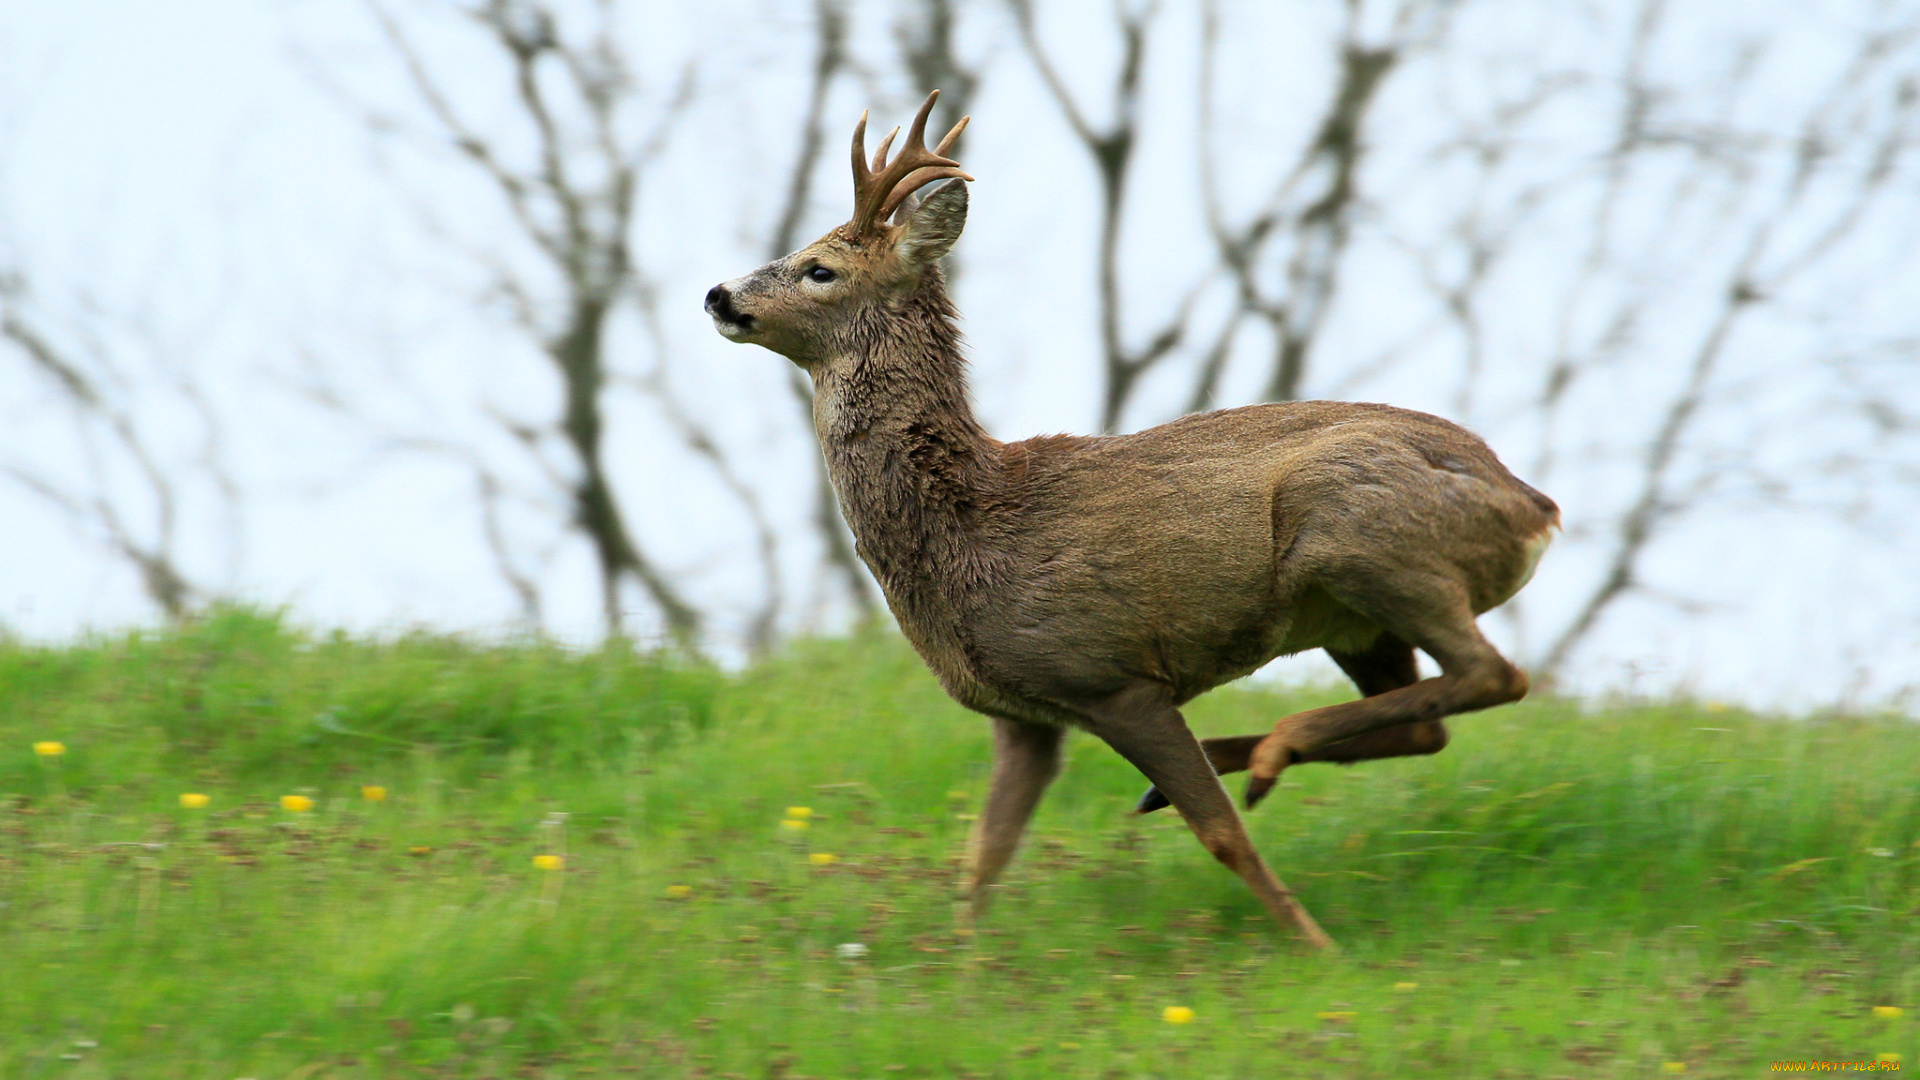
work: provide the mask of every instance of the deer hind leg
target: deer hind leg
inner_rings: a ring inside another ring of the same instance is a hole
[[[1242,878],[1278,922],[1295,927],[1308,942],[1321,950],[1337,947],[1255,852],[1240,817],[1200,743],[1194,738],[1165,687],[1143,684],[1085,708],[1089,728],[1145,774],[1158,791],[1164,792],[1203,846],[1217,859]]]
[[[989,790],[982,813],[969,840],[963,888],[974,913],[983,912],[988,902],[988,890],[1010,861],[1042,794],[1059,771],[1062,728],[994,717],[995,757]]]
[[[1395,727],[1337,743],[1305,755],[1301,762],[1320,761],[1348,764],[1363,760],[1437,752],[1445,746],[1449,735],[1439,719]],[[1413,647],[1395,636],[1383,633],[1369,648],[1358,652],[1327,652],[1366,697],[1413,684],[1418,678]],[[1206,738],[1201,742],[1217,774],[1224,775],[1248,769],[1254,750],[1266,735]],[[1136,807],[1136,813],[1151,813],[1171,804],[1157,789],[1149,788]]]
[[[1363,651],[1349,652],[1326,649],[1327,654],[1349,678],[1364,697],[1371,697],[1418,682],[1418,673],[1413,646],[1393,634],[1383,632]]]
[[[1398,639],[1415,645],[1437,660],[1442,674],[1355,701],[1302,712],[1282,719],[1254,751],[1249,767],[1253,775],[1246,794],[1249,807],[1264,797],[1287,766],[1308,761],[1351,761],[1395,750],[1400,753],[1435,752],[1446,743],[1444,727],[1434,728],[1445,716],[1482,709],[1521,699],[1529,687],[1527,675],[1499,654],[1480,633],[1464,596],[1435,597],[1412,592],[1401,597],[1339,598],[1383,626]]]
[[[1304,752],[1297,763],[1326,762],[1341,764],[1401,756],[1434,754],[1445,748],[1450,738],[1443,721],[1437,718],[1394,726]],[[1365,697],[1372,697],[1415,684],[1419,679],[1413,646],[1390,633],[1383,633],[1368,649],[1355,653],[1325,650]]]

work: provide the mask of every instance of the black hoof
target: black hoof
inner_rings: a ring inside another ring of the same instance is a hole
[[[1249,781],[1245,796],[1245,805],[1248,810],[1253,809],[1268,794],[1275,784],[1275,779],[1255,777]]]
[[[1171,805],[1170,801],[1158,791],[1157,787],[1150,787],[1140,799],[1136,807],[1136,814],[1147,814],[1163,809]]]

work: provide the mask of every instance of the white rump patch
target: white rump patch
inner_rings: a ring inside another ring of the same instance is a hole
[[[1525,546],[1525,568],[1513,588],[1512,593],[1516,594],[1530,582],[1543,555],[1551,543],[1554,526],[1548,526],[1527,540]]]

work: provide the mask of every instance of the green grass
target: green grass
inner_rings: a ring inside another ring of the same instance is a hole
[[[1686,703],[1590,708],[1548,699],[1457,720],[1453,745],[1437,758],[1296,769],[1250,820],[1257,845],[1346,949],[1336,958],[1305,953],[1167,814],[1131,818],[1141,779],[1094,739],[1071,738],[1068,766],[978,934],[957,934],[950,883],[990,757],[986,723],[946,701],[910,651],[891,636],[806,645],[740,676],[614,648],[581,654],[538,643],[491,647],[423,635],[385,642],[303,635],[261,615],[226,611],[186,630],[53,648],[0,645],[0,1078],[519,1076],[909,1077],[1572,1076],[1754,1076],[1775,1060],[1920,1059],[1920,738],[1903,719],[1771,718]],[[1218,691],[1189,710],[1201,733],[1262,731],[1284,712],[1348,695],[1332,689]],[[814,810],[806,830],[781,827],[788,806]],[[564,871],[537,870],[534,855],[560,853]],[[313,798],[311,812],[281,810],[286,794]],[[1194,1009],[1191,1024],[1165,1022],[1167,1005]],[[39,740],[64,742],[63,757],[36,757]],[[205,809],[182,808],[181,792],[209,795]]]

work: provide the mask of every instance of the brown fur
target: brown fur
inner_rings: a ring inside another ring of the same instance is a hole
[[[1381,405],[1320,402],[1269,404],[1190,416],[1135,434],[1105,437],[1049,436],[1008,444],[991,439],[972,416],[957,328],[937,263],[961,232],[966,186],[952,179],[896,224],[833,232],[803,250],[714,290],[708,303],[723,334],[786,354],[813,378],[815,426],[846,518],[902,629],[952,697],[998,722],[994,786],[975,837],[968,891],[980,906],[1057,766],[1060,728],[1090,729],[1141,768],[1216,856],[1246,879],[1277,917],[1295,922],[1315,944],[1331,944],[1254,853],[1215,773],[1251,767],[1250,805],[1288,764],[1437,752],[1446,742],[1442,716],[1518,699],[1527,679],[1480,637],[1473,617],[1507,600],[1525,581],[1558,517],[1554,503],[1512,476],[1478,437],[1440,418]],[[1176,707],[1280,655],[1325,648],[1369,697],[1281,719],[1271,734],[1196,743]],[[1442,675],[1416,682],[1414,646],[1436,658]],[[831,283],[808,277],[816,265],[833,271]]]

